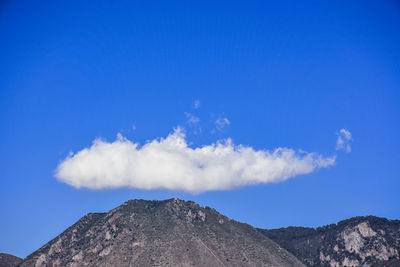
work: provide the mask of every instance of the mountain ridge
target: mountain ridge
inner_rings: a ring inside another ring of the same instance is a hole
[[[274,229],[257,229],[262,233],[276,242],[289,251],[305,264],[311,266],[400,266],[400,221],[387,219],[370,215],[368,216],[358,216],[343,220],[335,224],[331,224],[315,228],[303,227],[290,227]]]
[[[219,213],[211,207],[202,207],[194,202],[174,198],[165,200],[151,200],[137,199],[129,200],[108,212],[100,212],[88,213],[60,234],[24,259],[7,254],[0,254],[0,266],[168,266],[314,266],[400,266],[400,220],[391,220],[374,216],[358,216],[316,228],[293,226],[274,229],[265,229],[255,228],[248,224],[235,221]]]
[[[249,225],[232,220],[208,207],[204,208],[193,202],[176,199],[169,199],[160,201],[130,200],[106,213],[89,213],[58,236],[24,259],[20,266],[174,266],[304,266],[298,259],[284,249]]]
[[[0,267],[14,267],[19,265],[23,260],[22,258],[15,256],[11,254],[5,253],[0,253]]]

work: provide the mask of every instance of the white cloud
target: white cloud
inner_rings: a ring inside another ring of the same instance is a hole
[[[190,113],[186,112],[184,112],[184,113],[186,117],[186,123],[190,125],[194,125],[198,123],[199,123],[200,119],[201,118],[197,117]]]
[[[338,136],[336,144],[336,150],[343,150],[347,152],[347,153],[351,152],[351,145],[352,137],[351,133],[347,130],[345,129],[341,129],[337,134]]]
[[[198,109],[200,106],[200,101],[199,100],[195,100],[192,104],[192,108],[194,109]]]
[[[179,127],[165,138],[156,139],[141,146],[128,140],[120,134],[114,142],[108,142],[96,139],[91,146],[69,156],[58,165],[55,176],[61,181],[78,188],[100,189],[125,187],[150,190],[155,189],[161,189],[176,190],[197,193],[213,190],[226,190],[247,185],[279,182],[298,175],[311,173],[317,169],[334,165],[336,157],[324,157],[316,153],[308,153],[286,148],[278,148],[272,151],[266,150],[256,150],[251,147],[240,145],[234,145],[230,138],[225,140],[205,146],[194,148],[189,147],[185,139],[185,135]]]
[[[221,132],[222,132],[224,128],[230,124],[230,121],[225,117],[221,117],[219,118],[215,121],[216,129]]]

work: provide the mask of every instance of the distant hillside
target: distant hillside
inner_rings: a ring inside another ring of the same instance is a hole
[[[337,224],[333,224],[317,228],[291,227],[269,230],[259,229],[259,231],[279,244],[294,255],[305,264],[309,266],[400,266],[400,220],[389,220],[372,216],[366,217],[356,217],[342,221]]]
[[[0,253],[0,267],[12,267],[16,266],[22,262],[24,260],[20,258],[13,255],[8,254],[4,253]]]
[[[400,220],[389,220],[372,216],[351,218],[338,223],[316,228],[294,227],[267,230],[254,228],[249,225],[231,220],[209,207],[204,208],[193,202],[175,199],[161,201],[131,200],[107,213],[89,213],[54,239],[24,259],[7,254],[0,254],[0,267],[31,266],[120,266],[264,266],[400,266]]]
[[[291,254],[251,226],[231,220],[210,208],[203,208],[193,202],[187,202],[177,199],[161,201],[131,200],[107,213],[92,213],[85,216],[67,230],[26,258],[20,266],[158,266],[303,266],[303,264]]]

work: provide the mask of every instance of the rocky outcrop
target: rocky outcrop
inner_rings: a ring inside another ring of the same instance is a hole
[[[193,202],[188,202],[177,199],[161,201],[131,200],[107,213],[92,213],[85,216],[60,235],[26,258],[20,266],[167,266],[303,266],[303,264],[290,253],[249,225],[237,222],[222,215],[211,208],[203,208]]]
[[[10,254],[4,253],[0,253],[0,267],[14,267],[21,263],[24,260],[20,258]]]
[[[269,230],[258,229],[259,231],[278,243],[293,254],[304,263],[309,266],[400,266],[400,221],[396,220],[389,220],[372,216],[365,217],[357,217],[342,221],[338,223],[317,228],[292,227]]]

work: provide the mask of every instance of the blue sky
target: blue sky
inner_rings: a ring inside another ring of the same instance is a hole
[[[0,209],[0,251],[24,257],[46,243],[88,212],[106,211],[132,198],[159,199],[178,197],[210,206],[230,217],[259,227],[270,228],[292,225],[317,226],[360,215],[373,215],[400,219],[399,171],[400,99],[400,6],[397,1],[339,1],[322,3],[318,1],[241,2],[205,1],[197,3],[181,2],[91,1],[67,1],[63,3],[28,1],[3,1],[0,7]],[[55,179],[57,166],[69,155],[90,147],[97,137],[111,144],[119,133],[129,140],[143,144],[147,141],[167,136],[179,125],[185,128],[187,142],[190,148],[205,146],[226,138],[255,150],[273,150],[280,147],[317,153],[323,157],[337,156],[334,165],[276,183],[248,185],[229,190],[214,190],[196,194],[179,190],[119,188],[102,190],[78,189]],[[352,133],[351,153],[334,150],[339,129],[347,129]],[[226,118],[229,122],[218,130],[215,121]],[[188,123],[188,113],[200,120],[194,124]],[[193,108],[194,101],[199,101],[199,108]]]

